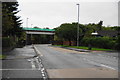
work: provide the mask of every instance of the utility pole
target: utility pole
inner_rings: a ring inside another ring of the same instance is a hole
[[[78,6],[78,20],[77,31],[77,46],[79,46],[79,4],[75,4]]]

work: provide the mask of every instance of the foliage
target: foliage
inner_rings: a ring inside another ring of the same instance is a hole
[[[96,31],[96,27],[97,25],[93,23],[94,24],[89,23],[91,24],[87,24],[85,27],[85,36],[87,37],[91,37],[91,33]]]
[[[5,59],[6,57],[6,55],[0,55],[0,59]]]
[[[78,41],[80,41],[80,45],[78,46],[89,46],[101,48],[112,49],[119,49],[120,45],[120,28],[119,26],[109,27],[101,26],[103,25],[103,21],[99,21],[99,22],[95,24],[95,23],[84,24],[83,26],[83,24],[79,24],[79,28],[80,28],[79,33],[80,40]],[[60,27],[55,28],[55,33],[56,33],[54,38],[56,39],[54,40],[63,41],[69,41],[70,44],[71,42],[72,41],[76,41],[77,39],[76,40],[77,36],[77,26],[78,24],[76,23],[71,23],[73,24],[69,23],[65,23],[65,24],[60,25]],[[91,33],[99,31],[101,31],[102,30],[109,30],[118,31],[119,35],[118,33],[118,36],[113,38],[114,37],[104,37],[106,36],[102,37],[95,37],[94,35],[94,38],[91,34]]]
[[[32,35],[32,43],[37,44],[46,44],[50,43],[51,39],[52,41],[52,36],[50,35],[45,35],[41,34],[43,35]]]
[[[97,24],[93,23],[86,24],[84,27],[85,31],[85,36],[87,37],[91,37],[91,33],[94,32],[101,30],[103,30],[103,25],[102,27],[103,21],[98,22]]]
[[[90,48],[83,46],[78,46],[80,47],[76,46],[72,46],[62,45],[54,45],[54,46],[67,47],[73,48],[84,49],[88,50]],[[104,51],[112,51],[112,49],[108,49],[98,48],[92,48],[91,50]]]
[[[40,28],[36,26],[35,26],[34,28]]]
[[[15,45],[19,43],[17,42],[20,42],[21,38],[23,35],[24,34],[22,28],[19,26],[22,24],[20,18],[20,16],[16,16],[17,13],[19,12],[17,7],[19,6],[18,2],[3,2],[2,5],[2,37],[3,45],[2,45],[4,49],[2,50],[6,49],[5,50],[9,49],[8,50],[14,49],[13,48],[17,46]]]
[[[3,2],[2,5],[2,14],[3,12],[2,19],[2,30],[3,36],[8,36],[12,35],[12,36],[16,35],[16,36],[20,37],[20,36],[22,32],[22,28],[20,28],[21,22],[22,21],[18,19],[20,19],[20,17],[15,15],[19,12],[17,7],[19,6],[17,2]]]
[[[78,25],[77,27],[78,24],[76,23],[71,23],[73,24],[67,23],[63,23],[65,24],[60,25],[60,27],[56,28],[55,31],[56,35],[60,38],[62,39],[60,40],[66,40],[70,42],[70,46],[71,45],[71,41],[76,41],[77,37],[77,29]],[[80,24],[79,25],[79,33],[80,41],[84,35],[84,29],[81,28],[84,28],[84,25]]]
[[[115,48],[119,51],[120,51],[120,26],[115,29],[119,32],[118,35],[116,42]]]
[[[100,30],[102,30],[103,21],[100,21],[97,25],[97,31]]]
[[[84,46],[89,46],[90,43],[92,47],[95,47],[109,49],[114,49],[116,41],[111,38],[107,37],[97,37],[87,38],[88,37],[84,38],[81,42],[81,45]]]
[[[2,47],[4,48],[9,47],[14,47],[15,46],[15,42],[13,42],[13,39],[9,37],[3,37],[2,40],[2,45],[3,43]]]

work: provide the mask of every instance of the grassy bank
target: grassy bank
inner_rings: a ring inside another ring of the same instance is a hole
[[[7,57],[4,55],[0,55],[0,59],[5,59]]]
[[[73,46],[61,45],[53,45],[55,46],[68,47],[72,48],[83,49],[88,50],[88,47],[82,46],[77,47],[79,46]],[[112,49],[108,49],[98,48],[93,48],[90,50],[101,51],[114,51]]]

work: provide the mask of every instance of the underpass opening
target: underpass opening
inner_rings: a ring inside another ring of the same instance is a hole
[[[54,37],[55,32],[54,34],[55,30],[51,29],[47,29],[35,28],[23,28],[23,29],[26,33],[26,45],[37,44],[51,44],[54,38]]]

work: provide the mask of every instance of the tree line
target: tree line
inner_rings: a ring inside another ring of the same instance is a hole
[[[19,12],[18,7],[19,6],[18,2],[2,2],[2,39],[3,45],[2,46],[3,48],[6,47],[4,48],[9,47],[14,47],[18,41],[21,36],[22,36],[23,32],[21,27],[20,27],[22,23],[21,21],[22,21],[20,18],[20,16],[16,16],[17,13]]]
[[[96,23],[83,24],[79,24],[79,39],[80,45],[78,46],[88,46],[90,43],[91,42],[90,39],[93,40],[93,43],[91,43],[95,45],[94,46],[100,43],[96,42],[98,41],[98,39],[101,44],[103,40],[103,43],[109,41],[111,41],[110,44],[107,45],[102,44],[104,45],[102,46],[107,46],[109,48],[111,47],[108,45],[111,45],[112,47],[113,44],[118,45],[120,41],[119,40],[119,33],[118,36],[114,37],[113,36],[111,40],[111,37],[107,36],[101,37],[102,38],[98,37],[100,38],[91,35],[91,33],[100,31],[105,30],[119,31],[120,27],[119,26],[109,27],[103,26],[103,21],[99,21],[99,22],[95,24]],[[69,46],[71,46],[71,41],[72,41],[76,42],[77,40],[77,31],[78,23],[63,23],[65,24],[61,24],[59,27],[55,28],[55,34],[56,32],[55,37],[55,39],[53,40],[58,41],[69,41]],[[86,41],[88,42],[84,43],[85,41],[83,40],[88,40]],[[105,37],[109,37],[109,39],[107,38],[103,38]],[[97,47],[101,47],[102,48],[101,46],[97,46]],[[101,38],[101,42],[100,40]],[[93,39],[94,37],[94,40]]]
[[[17,7],[19,6],[18,2],[3,2],[2,5],[2,32],[3,36],[7,37],[8,36],[15,36],[15,35],[19,37],[21,35],[22,29],[20,26],[22,24],[20,18],[20,16],[16,16],[17,13],[19,12]]]

